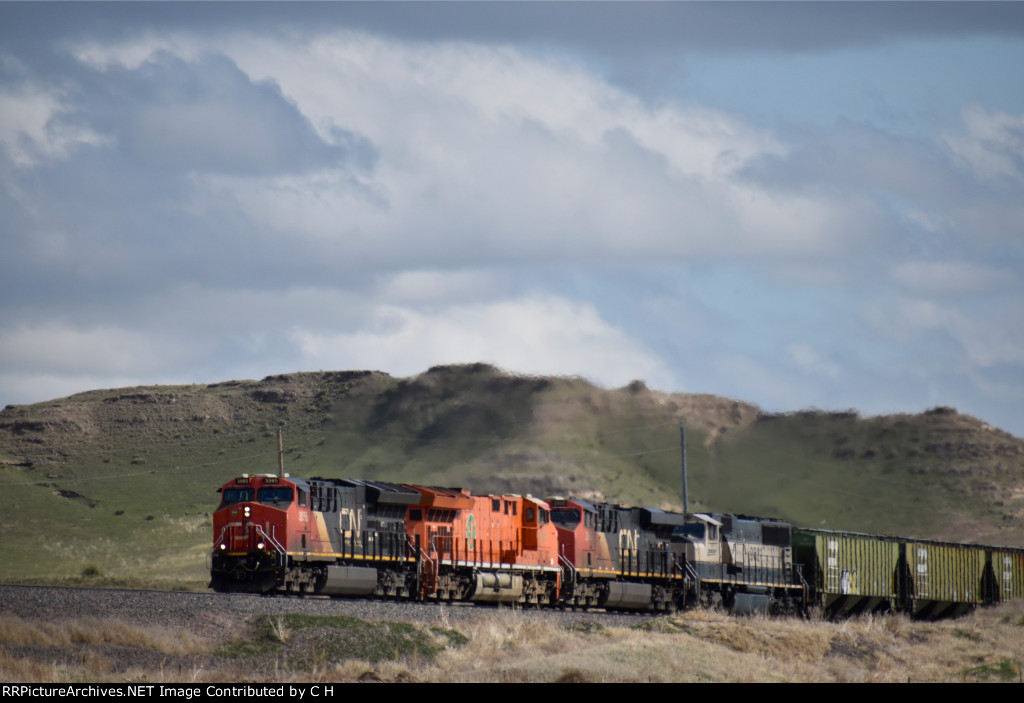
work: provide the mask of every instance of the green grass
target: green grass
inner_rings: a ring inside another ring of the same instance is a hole
[[[566,631],[575,633],[594,634],[605,632],[606,628],[600,623],[590,621],[592,622],[575,623],[571,623],[565,626]]]
[[[982,513],[987,500],[972,494],[967,485],[947,478],[956,465],[933,456],[916,455],[914,436],[922,433],[921,423],[903,423],[886,419],[859,420],[844,414],[800,413],[759,422],[746,430],[725,437],[708,473],[696,480],[696,489],[720,510],[781,517],[806,526],[907,535],[928,536],[940,531],[955,512]]]
[[[1020,663],[1005,659],[1000,661],[988,664],[979,665],[966,670],[964,673],[964,679],[971,678],[983,681],[995,680],[1005,682],[1019,680],[1021,676],[1021,670]]]

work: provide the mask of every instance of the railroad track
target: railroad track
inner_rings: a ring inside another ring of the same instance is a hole
[[[0,585],[0,616],[15,616],[26,620],[56,622],[83,618],[116,619],[133,625],[184,629],[204,637],[219,638],[234,631],[241,632],[250,618],[263,614],[298,613],[310,615],[344,615],[369,620],[387,620],[456,626],[457,622],[504,610],[511,610],[510,606],[423,603],[403,601],[316,597],[271,597],[249,594],[220,594],[209,592],[198,592],[44,586]],[[522,617],[565,620],[571,622],[629,626],[652,616],[643,614],[594,611],[563,611],[555,609],[516,608]]]

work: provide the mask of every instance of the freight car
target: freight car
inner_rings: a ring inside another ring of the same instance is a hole
[[[925,618],[957,613],[973,606],[1024,597],[1024,550],[893,538],[792,527],[783,521],[726,514],[682,514],[565,498],[540,499],[515,495],[473,495],[466,490],[406,485],[366,480],[242,475],[221,487],[221,504],[215,512],[210,586],[217,591],[311,593],[338,596],[371,596],[446,601],[510,602],[569,607],[597,607],[662,612],[699,605],[723,607],[735,613],[824,611],[828,615],[895,609]]]
[[[978,605],[988,605],[1024,597],[1024,549],[867,535],[859,533],[800,528],[794,530],[793,542],[796,558],[809,578],[809,599],[830,615],[898,611],[920,618],[934,618],[960,614]]]

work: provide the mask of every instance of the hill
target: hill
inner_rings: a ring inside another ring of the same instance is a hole
[[[0,483],[4,497],[0,551],[6,581],[45,580],[87,573],[113,577],[203,581],[209,539],[209,514],[217,503],[216,488],[234,475],[277,471],[276,428],[284,427],[286,471],[295,476],[355,476],[470,488],[476,491],[563,494],[680,510],[680,422],[686,426],[691,510],[736,512],[782,518],[810,526],[1001,544],[1024,544],[1024,442],[977,419],[940,407],[921,414],[860,418],[855,411],[767,414],[750,404],[709,395],[660,393],[638,381],[609,391],[577,378],[522,377],[477,364],[434,368],[412,379],[365,371],[286,374],[253,381],[92,391],[34,405],[6,407],[0,414]]]

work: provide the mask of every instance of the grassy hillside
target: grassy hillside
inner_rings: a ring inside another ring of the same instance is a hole
[[[400,379],[377,372],[302,373],[206,385],[145,387],[89,392],[32,406],[9,406],[0,413],[0,487],[6,508],[0,516],[0,556],[6,581],[79,577],[203,583],[216,487],[236,474],[277,471],[276,428],[284,427],[286,471],[296,476],[359,476],[493,491],[569,495],[680,509],[679,423],[687,427],[691,509],[731,511],[789,519],[807,525],[938,538],[1022,544],[1024,536],[1024,441],[949,409],[939,408],[920,415],[859,418],[854,412],[765,415],[752,405],[713,396],[658,393],[638,382],[610,391],[577,379],[512,376],[483,364],[435,368],[414,378]]]

